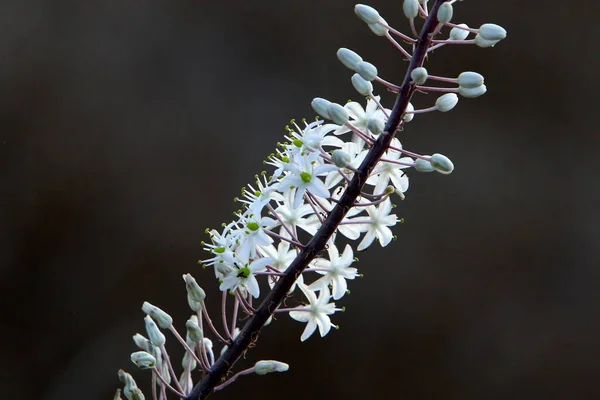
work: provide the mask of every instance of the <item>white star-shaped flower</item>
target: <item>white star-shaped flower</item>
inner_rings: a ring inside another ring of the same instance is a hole
[[[306,322],[307,324],[301,336],[301,341],[304,341],[310,337],[318,327],[322,338],[330,331],[331,327],[336,327],[331,322],[328,315],[332,315],[337,311],[342,311],[335,308],[335,303],[329,303],[331,296],[328,288],[326,287],[320,291],[318,298],[314,292],[309,289],[305,284],[298,284],[304,294],[309,301],[308,305],[296,307],[297,311],[289,311],[290,317],[300,322]]]
[[[329,260],[321,258],[315,260],[314,267],[324,270],[315,272],[325,275],[308,286],[313,290],[321,290],[326,288],[331,284],[333,291],[333,296],[334,300],[338,300],[344,296],[347,290],[347,284],[346,279],[353,280],[357,275],[357,269],[349,266],[353,263],[353,252],[350,245],[346,245],[343,253],[340,257],[337,247],[332,243],[330,243],[328,249]]]
[[[363,223],[366,229],[366,233],[361,242],[357,248],[358,251],[362,251],[371,245],[376,237],[383,248],[388,244],[389,244],[393,237],[391,230],[387,227],[394,226],[397,222],[397,216],[394,214],[390,214],[393,205],[388,197],[377,207],[373,206],[369,206],[365,209],[369,213],[369,217],[356,218],[354,221]]]

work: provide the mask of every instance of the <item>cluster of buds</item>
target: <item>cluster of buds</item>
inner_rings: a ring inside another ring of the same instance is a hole
[[[437,153],[429,155],[407,150],[394,135],[402,125],[413,120],[416,114],[435,111],[448,112],[457,105],[459,96],[473,98],[486,93],[483,76],[475,72],[462,72],[455,78],[431,75],[422,65],[426,56],[439,47],[457,44],[474,44],[481,47],[491,47],[506,36],[505,30],[497,25],[485,24],[478,29],[452,23],[454,1],[436,0],[429,11],[427,0],[405,0],[403,7],[412,34],[404,34],[391,27],[374,8],[356,4],[355,12],[377,36],[386,37],[410,64],[403,84],[396,85],[380,77],[377,68],[352,50],[342,48],[336,53],[342,64],[356,73],[351,78],[352,86],[367,99],[364,107],[355,101],[342,105],[317,97],[311,103],[316,113],[330,123],[318,119],[313,122],[292,123],[287,128],[286,141],[265,162],[272,167],[272,172],[257,175],[255,183],[242,190],[242,196],[236,200],[242,204],[242,209],[235,213],[235,219],[220,230],[207,230],[211,243],[202,243],[210,256],[200,263],[213,269],[221,291],[221,314],[213,323],[205,304],[206,295],[191,275],[184,275],[189,305],[194,314],[186,322],[185,340],[173,326],[173,319],[163,311],[147,302],[144,306],[147,338],[138,334],[133,338],[140,350],[131,355],[132,362],[142,369],[150,369],[153,374],[153,399],[164,399],[169,390],[181,398],[203,398],[213,391],[222,389],[242,375],[287,371],[289,365],[276,361],[264,360],[226,379],[231,367],[248,347],[256,333],[270,322],[273,314],[284,314],[306,325],[299,339],[305,341],[317,331],[324,337],[335,326],[329,317],[342,309],[334,304],[347,294],[348,281],[360,276],[355,266],[355,253],[367,249],[376,242],[386,247],[394,238],[391,228],[403,220],[392,212],[395,206],[392,200],[403,200],[409,187],[408,171],[450,174],[455,167],[448,157]],[[166,337],[161,330],[169,330],[186,351],[181,363],[182,373],[176,374],[165,346]],[[432,106],[424,109],[415,109],[409,101],[414,93],[442,92]],[[399,95],[393,110],[385,108],[374,91],[373,82]],[[129,375],[120,371],[127,399],[139,399],[143,396]],[[296,307],[284,307],[281,302],[298,291],[303,298]],[[425,86],[428,80],[459,86],[455,87]],[[202,380],[194,386],[192,374],[198,370]],[[449,30],[448,39],[435,39],[445,28]],[[346,242],[357,242],[338,249],[339,236]],[[418,35],[416,22],[419,17],[425,21]],[[204,332],[220,343],[219,354],[215,354],[217,346]],[[266,297],[261,295],[261,286],[270,288]],[[244,318],[248,322],[240,329],[239,323]],[[256,300],[262,298],[262,305],[255,307]]]

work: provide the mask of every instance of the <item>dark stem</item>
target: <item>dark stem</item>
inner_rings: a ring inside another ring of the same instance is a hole
[[[282,302],[298,277],[308,265],[325,247],[327,242],[342,221],[347,212],[353,207],[354,203],[371,172],[384,153],[388,148],[395,133],[401,126],[402,116],[416,88],[411,82],[410,74],[412,70],[423,65],[431,39],[430,35],[437,26],[437,11],[440,5],[447,0],[436,0],[423,26],[417,42],[406,74],[403,82],[399,89],[395,103],[384,130],[373,145],[352,179],[344,193],[315,235],[298,255],[287,269],[227,350],[213,365],[210,372],[204,376],[202,380],[195,385],[187,398],[202,400],[208,397],[227,375],[230,369],[242,355],[258,338],[260,331],[268,319]]]

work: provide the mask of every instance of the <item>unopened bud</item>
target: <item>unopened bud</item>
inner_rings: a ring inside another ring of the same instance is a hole
[[[460,74],[457,79],[457,83],[462,87],[467,88],[475,88],[481,86],[484,82],[484,78],[481,74],[474,72],[469,71],[465,71]]]
[[[475,38],[475,44],[480,47],[484,48],[493,47],[498,43],[498,40],[488,40],[482,37],[481,35],[477,34]]]
[[[262,360],[255,363],[255,367],[254,365],[256,375],[264,375],[269,373],[278,372],[284,372],[289,369],[289,365],[285,363],[277,361],[271,360]]]
[[[431,156],[430,162],[434,169],[438,172],[444,174],[449,174],[454,170],[454,166],[450,159],[445,156],[441,154],[436,153]]]
[[[338,125],[344,125],[349,119],[349,115],[347,110],[342,106],[336,103],[330,103],[327,109],[327,113],[329,114],[331,121]]]
[[[413,113],[414,109],[414,106],[409,102],[406,108],[405,114],[404,114],[402,118],[403,118],[404,122],[409,122],[413,119],[415,114]]]
[[[322,98],[314,98],[311,103],[311,105],[314,111],[322,117],[327,119],[331,119],[327,110],[329,105],[332,103],[327,100]]]
[[[378,73],[377,69],[373,64],[363,61],[358,63],[357,63],[355,71],[364,79],[368,81],[372,81],[373,80],[377,77]]]
[[[198,325],[197,321],[197,317],[196,320],[190,318],[186,323],[187,333],[190,339],[195,342],[197,343],[203,340],[203,332]]]
[[[364,60],[358,54],[353,51],[346,48],[341,48],[336,52],[338,58],[343,65],[352,70],[355,70],[357,64]]]
[[[345,151],[341,150],[338,149],[333,152],[331,157],[333,162],[336,166],[340,168],[344,168],[350,163],[351,159],[351,158],[350,154]]]
[[[419,172],[431,172],[435,170],[434,168],[429,161],[421,159],[416,159],[414,168]]]
[[[188,293],[187,297],[188,301],[188,304],[191,310],[195,312],[199,312],[202,311],[202,303],[198,302],[193,299],[189,293]]]
[[[124,385],[123,393],[128,400],[144,400],[145,398],[141,390],[137,386],[131,375],[121,370],[118,371],[119,378]]]
[[[147,352],[143,351],[139,351],[131,354],[130,359],[135,365],[141,369],[150,369],[156,367],[156,359],[152,355]]]
[[[435,106],[438,111],[445,112],[449,111],[455,107],[458,101],[458,96],[454,93],[448,93],[439,97],[436,101]]]
[[[357,91],[363,96],[367,96],[373,92],[373,86],[371,82],[367,81],[364,79],[358,74],[354,74],[351,79],[352,84]]]
[[[428,78],[428,73],[425,67],[417,67],[411,71],[411,77],[414,82],[418,85],[420,85],[424,83]]]
[[[383,120],[378,118],[370,118],[367,122],[366,126],[369,131],[374,134],[377,135],[381,134],[384,131],[385,125]]]
[[[450,30],[449,37],[450,40],[465,40],[468,36],[470,32],[467,30],[462,29],[455,27]],[[465,28],[469,28],[467,24],[462,23],[457,25]]]
[[[387,23],[382,17],[378,23],[374,23],[368,24],[368,26],[373,33],[378,36],[384,36],[388,33],[389,29],[387,27]]]
[[[450,3],[446,2],[444,2],[439,8],[437,14],[437,18],[439,23],[448,23],[452,19],[453,13],[453,7]]]
[[[133,340],[137,347],[145,351],[150,351],[150,341],[147,339],[142,335],[138,333],[133,336]]]
[[[403,9],[405,16],[409,19],[413,19],[418,15],[419,5],[417,0],[404,0],[403,5]]]
[[[360,4],[356,4],[354,10],[357,16],[365,22],[369,24],[376,23],[381,17],[377,10],[372,7],[366,5]]]
[[[478,97],[484,94],[487,90],[486,85],[480,85],[480,86],[472,88],[459,87],[458,91],[460,95],[466,98],[473,98]]]
[[[144,319],[147,333],[149,339],[152,344],[159,347],[165,344],[166,340],[165,336],[162,333],[152,318],[148,314]]]
[[[195,279],[190,274],[186,274],[182,276],[186,284],[186,289],[193,299],[198,302],[202,302],[206,297],[205,291],[200,287]]]
[[[142,308],[145,313],[153,318],[158,324],[161,328],[166,329],[172,326],[173,321],[172,317],[165,312],[159,308],[147,302],[144,302]]]
[[[490,23],[482,24],[479,29],[478,34],[484,39],[491,41],[498,41],[504,39],[506,36],[506,30],[500,26],[495,24]]]

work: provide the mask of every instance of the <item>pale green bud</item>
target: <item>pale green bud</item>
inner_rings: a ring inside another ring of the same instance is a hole
[[[197,365],[197,363],[195,359],[191,355],[188,351],[186,351],[182,359],[182,367],[191,371],[195,369]]]
[[[480,47],[484,48],[493,47],[498,43],[498,40],[488,40],[482,37],[481,35],[477,34],[475,38],[475,44]]]
[[[189,291],[187,297],[187,298],[190,309],[195,312],[201,312],[202,310],[202,303],[195,301],[189,293]]]
[[[332,160],[335,165],[340,168],[344,168],[350,163],[351,159],[351,158],[350,154],[345,151],[338,149],[332,153]]]
[[[414,111],[414,106],[409,102],[406,108],[406,111],[402,118],[403,118],[404,122],[409,122],[413,119],[415,115],[415,114],[411,112]]]
[[[331,121],[338,125],[344,125],[349,119],[349,115],[347,110],[342,106],[336,103],[330,103],[327,108],[327,112],[330,117]]]
[[[439,23],[445,23],[449,22],[452,18],[453,14],[453,7],[450,3],[446,2],[439,7],[437,15],[437,20],[438,18]]]
[[[380,134],[384,131],[385,125],[383,120],[376,118],[370,118],[367,122],[366,126],[369,131],[376,135]]]
[[[152,355],[147,352],[143,351],[139,351],[131,354],[130,359],[135,365],[141,369],[150,369],[156,367],[156,359]]]
[[[186,288],[187,292],[191,295],[192,299],[198,302],[202,302],[206,297],[205,291],[198,285],[196,280],[190,274],[186,274],[182,276],[186,284]]]
[[[418,85],[422,85],[428,78],[428,73],[425,67],[417,67],[411,71],[411,77],[414,82]]]
[[[352,70],[355,70],[356,64],[364,60],[357,54],[353,51],[346,48],[339,48],[336,54],[338,58],[343,65]]]
[[[372,81],[373,80],[377,77],[378,73],[377,69],[373,64],[363,61],[358,63],[357,63],[355,71],[364,79],[368,81]]]
[[[470,32],[466,30],[457,28],[458,27],[455,27],[450,30],[449,37],[449,39],[454,40],[465,40],[468,36]],[[458,26],[468,28],[467,24],[461,23],[463,24],[458,24]]]
[[[284,372],[289,369],[289,365],[285,363],[272,360],[263,360],[256,362],[254,367],[256,375],[264,375],[269,373],[278,372]]]
[[[434,168],[429,161],[421,159],[416,159],[415,162],[415,167],[413,168],[419,172],[431,172],[435,170]]]
[[[371,82],[367,81],[364,79],[358,74],[354,74],[351,79],[351,81],[354,87],[361,95],[366,96],[367,96],[373,92],[373,86]]]
[[[368,26],[373,33],[378,36],[384,36],[388,33],[389,29],[387,27],[387,23],[382,17],[379,22],[380,23],[376,23],[368,24]],[[385,24],[386,26],[382,25]]]
[[[332,103],[327,100],[322,98],[314,98],[311,103],[311,105],[314,111],[322,117],[327,119],[331,119],[330,118],[328,111],[328,107]]]
[[[404,0],[403,5],[403,9],[405,16],[409,19],[413,19],[418,15],[419,5],[417,0]]]
[[[141,390],[137,386],[131,375],[127,373],[120,369],[118,372],[119,379],[124,383],[123,393],[128,400],[144,400],[145,398]]]
[[[138,333],[133,336],[133,340],[137,347],[145,351],[150,351],[150,341],[142,335]]]
[[[153,318],[158,324],[161,328],[166,329],[172,326],[173,321],[172,317],[165,312],[159,308],[153,305],[148,302],[144,302],[142,308],[145,313]]]
[[[195,320],[191,317],[186,323],[187,333],[192,341],[196,342],[196,343],[200,342],[203,338],[203,332],[198,325],[197,318],[196,316]]]
[[[458,101],[458,96],[454,93],[448,93],[439,97],[436,101],[435,106],[438,111],[445,112],[449,111],[455,107]]]
[[[357,16],[365,22],[369,24],[376,23],[381,17],[377,10],[372,7],[366,5],[360,4],[356,4],[354,10]]]
[[[486,85],[483,84],[479,86],[472,88],[459,87],[458,91],[460,95],[466,98],[473,98],[478,97],[484,94],[487,90]]]
[[[482,24],[479,29],[478,33],[483,39],[491,41],[498,41],[504,39],[506,36],[506,30],[500,26],[495,24],[490,23]]]
[[[152,318],[148,314],[144,319],[147,333],[149,339],[152,344],[159,347],[165,344],[167,338],[162,333]]]
[[[430,162],[434,169],[438,172],[444,174],[449,174],[454,170],[454,166],[450,159],[445,156],[441,154],[436,153],[431,156]]]
[[[461,86],[465,88],[475,88],[481,86],[484,82],[484,77],[480,74],[475,72],[467,71],[460,74],[457,79],[457,83]]]

